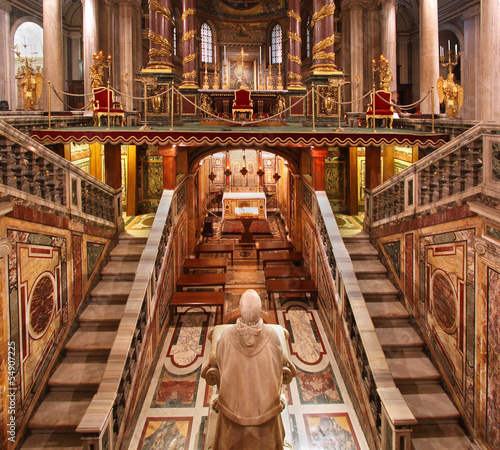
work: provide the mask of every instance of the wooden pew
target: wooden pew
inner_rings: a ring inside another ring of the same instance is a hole
[[[255,243],[257,255],[257,264],[261,263],[260,262],[260,253],[265,251],[288,250],[293,250],[293,243],[288,241],[263,241]]]
[[[315,309],[317,309],[317,288],[315,282],[309,279],[304,280],[302,279],[268,279],[266,282],[266,288],[271,308],[271,295],[275,293],[280,294],[291,294],[289,293],[298,294],[296,293],[310,294]]]
[[[220,308],[221,316],[221,323],[223,323],[224,313],[224,308],[225,292],[221,291],[214,292],[212,291],[206,291],[202,292],[174,292],[170,300],[169,306],[174,307],[175,314],[177,314],[177,307],[216,307],[216,315]]]
[[[200,244],[195,247],[195,254],[197,259],[201,253],[229,253],[231,256],[231,265],[233,265],[234,253],[234,244]]]
[[[227,270],[228,258],[197,258],[195,259],[189,259],[185,260],[183,268],[184,268],[184,273],[187,274],[191,271],[200,270],[217,270],[222,269],[225,274]]]
[[[226,279],[226,273],[212,273],[210,274],[181,274],[178,279],[176,285],[177,287],[177,291],[181,291],[185,288],[204,287],[222,287],[222,291],[226,290],[225,289]]]
[[[300,263],[302,264],[304,260],[303,256],[301,252],[275,252],[273,253],[266,254],[262,256],[263,265],[264,269],[268,263]]]
[[[309,279],[311,278],[311,274],[310,270],[306,267],[301,266],[285,265],[277,265],[264,268],[265,279],[278,278],[302,278]]]

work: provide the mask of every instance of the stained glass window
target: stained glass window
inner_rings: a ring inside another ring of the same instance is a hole
[[[271,40],[271,64],[277,64],[282,63],[282,27],[278,24],[272,29]]]
[[[201,27],[201,51],[202,49],[201,58],[202,63],[213,63],[213,50],[212,31],[207,23],[203,23]]]
[[[310,28],[310,24],[311,20],[309,16],[307,19],[306,30],[306,57],[310,57],[310,49],[311,51],[310,44],[310,39],[311,37],[310,32],[311,32]]]

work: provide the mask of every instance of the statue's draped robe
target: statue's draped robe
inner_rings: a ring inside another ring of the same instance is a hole
[[[274,449],[282,449],[285,434],[280,414],[284,404],[281,399],[283,367],[288,363],[276,331],[259,321],[258,325],[248,326],[238,320],[237,324],[223,333],[217,343],[217,358],[220,375],[220,384],[218,402],[216,406],[218,413],[214,445],[214,450],[241,449],[255,450],[259,448]]]

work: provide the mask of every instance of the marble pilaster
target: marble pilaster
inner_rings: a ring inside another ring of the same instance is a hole
[[[71,43],[71,72],[70,76],[72,80],[81,80],[82,76],[80,65],[81,56],[80,51],[81,53],[81,38],[82,36],[80,31],[70,31],[69,36]]]
[[[196,19],[195,14],[196,8],[196,4],[195,0],[182,0],[183,9],[183,13],[181,18],[183,23],[183,35],[181,40],[183,48],[183,81],[180,88],[198,88],[197,77],[197,72],[196,61],[197,57],[196,38]]]
[[[500,5],[498,0],[481,0],[481,7],[480,48],[480,56],[481,60],[480,65],[481,99],[481,113],[479,119],[485,121],[491,121],[498,122],[500,119],[500,104],[498,97],[500,86],[499,70],[500,66],[500,32],[498,26],[498,19],[500,16]]]
[[[409,45],[410,41],[409,36],[405,35],[399,34],[397,38],[399,59],[398,61],[400,66],[399,75],[400,77],[398,81],[402,84],[410,84],[409,73]]]
[[[120,90],[122,93],[122,101],[124,110],[133,110],[133,84],[134,75],[133,54],[134,47],[133,44],[134,37],[133,28],[133,15],[136,13],[135,8],[136,1],[132,0],[124,1],[122,0],[119,5],[119,20],[121,33],[120,46],[120,59],[119,63],[120,85]]]
[[[351,101],[355,101],[352,105],[352,112],[360,112],[364,111],[362,98],[363,94],[363,81],[364,77],[363,68],[363,10],[361,6],[353,4],[349,11],[350,48],[350,72],[352,81],[350,85],[351,89]],[[357,81],[355,77],[361,77]]]
[[[64,111],[64,103],[59,99],[63,97],[62,93],[64,90],[64,69],[63,46],[62,11],[62,0],[43,0],[43,42],[44,64],[44,89],[47,89],[47,83],[50,81],[54,90],[60,95],[57,96],[52,93],[51,98],[51,111]]]
[[[5,74],[0,80],[0,101],[5,100],[9,103],[9,107],[13,109],[13,100],[10,94],[9,80],[14,74],[12,68],[13,55],[9,47],[10,37],[10,16],[11,6],[5,0],[0,0],[0,73]]]
[[[432,112],[439,113],[439,100],[437,95],[436,84],[439,77],[439,50],[438,27],[438,0],[421,0],[420,5],[420,69],[420,94],[419,98],[425,97],[433,86],[434,98],[434,111],[432,111],[431,94],[421,104],[421,112],[429,114]]]
[[[93,54],[99,51],[98,47],[99,43],[98,38],[98,0],[82,0],[83,16],[83,42],[84,78],[85,94],[91,94],[90,66],[93,64]],[[89,99],[88,95],[85,100],[87,103]]]
[[[381,0],[381,27],[380,25],[381,33],[381,50],[385,58],[389,60],[389,68],[391,68],[393,80],[390,84],[391,91],[397,90],[397,51],[396,28],[396,4],[395,0]]]
[[[372,90],[373,84],[373,74],[371,60],[378,60],[381,54],[383,53],[381,49],[381,21],[380,10],[376,4],[372,2],[372,4],[367,5],[366,20],[364,38],[364,56],[363,54],[364,63],[363,72],[370,75],[364,78],[363,91],[365,93],[370,90]]]
[[[464,48],[460,55],[462,72],[461,74],[462,84],[464,91],[464,102],[462,106],[462,118],[470,120],[477,120],[479,116],[480,86],[479,80],[480,60],[480,42],[479,38],[480,34],[480,11],[479,6],[470,8],[462,17],[464,21]]]
[[[288,20],[289,42],[289,53],[287,58],[288,62],[288,77],[287,88],[303,88],[302,77],[301,43],[300,41],[301,31],[301,21],[300,0],[289,0],[288,5]]]

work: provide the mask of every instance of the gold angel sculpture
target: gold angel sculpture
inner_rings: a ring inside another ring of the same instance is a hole
[[[37,72],[34,76],[30,67],[27,64],[23,69],[24,76],[20,83],[21,88],[23,89],[23,93],[25,110],[30,111],[35,110],[35,103],[37,98],[39,99],[41,95],[43,87],[43,78],[40,72]]]
[[[446,109],[446,115],[451,118],[457,118],[458,112],[459,107],[462,106],[464,94],[462,87],[454,82],[454,74],[450,71],[448,75],[446,80],[441,77],[437,80],[437,89],[440,103],[444,102]]]

